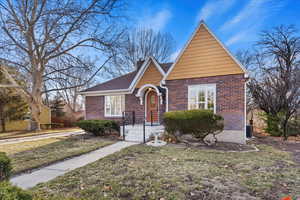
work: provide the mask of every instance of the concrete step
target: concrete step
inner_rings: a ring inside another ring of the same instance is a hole
[[[125,126],[125,139],[126,141],[143,142],[144,138],[143,133],[143,125],[138,124],[138,125],[133,126],[131,125]],[[146,141],[148,141],[150,137],[156,133],[162,134],[164,131],[164,127],[162,126],[146,126],[145,129],[145,137]],[[123,128],[121,125],[121,136],[123,136]]]

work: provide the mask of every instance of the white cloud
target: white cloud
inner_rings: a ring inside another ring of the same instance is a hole
[[[219,30],[221,32],[229,32],[233,30],[235,33],[226,41],[226,45],[231,45],[237,43],[241,41],[252,41],[255,37],[257,35],[257,31],[259,31],[267,18],[271,16],[276,12],[283,7],[284,1],[272,0],[250,0],[248,4],[247,4],[232,18],[223,24]]]
[[[247,35],[248,31],[242,31],[240,32],[239,32],[231,37],[225,42],[226,46],[229,46],[238,42],[241,40],[243,40],[246,36],[247,38]]]
[[[140,20],[139,26],[144,27],[149,27],[156,31],[159,31],[164,29],[164,28],[172,17],[172,13],[167,9],[163,9],[159,11],[158,12],[153,14],[154,15],[144,17],[141,21]]]
[[[250,21],[252,22],[255,21],[258,23],[262,22],[265,18],[271,15],[275,11],[282,7],[282,0],[281,2],[277,0],[250,0],[250,2],[244,6],[242,10],[237,13],[233,18],[228,21],[224,23],[220,29],[220,31],[225,31],[230,29],[237,25],[241,24],[242,23],[244,24]]]
[[[181,50],[179,49],[177,50],[170,55],[170,61],[174,62],[179,54]]]
[[[214,16],[219,15],[227,11],[236,1],[237,0],[208,0],[204,6],[203,6],[198,14],[196,19],[198,23],[201,20],[207,20],[211,17]]]

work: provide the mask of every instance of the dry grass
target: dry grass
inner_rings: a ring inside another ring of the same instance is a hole
[[[38,195],[47,198],[60,199],[63,197],[73,197],[76,199],[82,198],[87,200],[110,199],[182,199],[208,200],[219,199],[238,199],[242,200],[263,199],[272,200],[279,199],[285,195],[300,196],[300,170],[298,165],[293,162],[290,154],[286,152],[275,149],[270,146],[260,145],[261,152],[237,153],[228,153],[212,150],[203,150],[179,147],[175,145],[157,148],[141,145],[133,146],[86,166],[68,173],[47,183],[39,185],[32,190]]]
[[[79,131],[82,129],[76,128],[63,128],[59,129],[46,130],[36,131],[15,131],[0,133],[0,140],[7,139],[20,138],[24,137],[35,136],[47,134],[63,132],[70,132]]]
[[[20,152],[29,150],[44,146],[46,145],[66,139],[66,137],[58,137],[56,138],[51,138],[38,140],[25,142],[18,143],[12,144],[0,144],[0,152],[5,152],[10,155],[13,154]]]
[[[15,174],[32,169],[47,165],[64,159],[83,154],[92,151],[110,144],[116,142],[111,140],[98,137],[89,136],[81,135],[77,136],[70,137],[66,139],[58,138],[54,139],[50,139],[34,141],[31,145],[37,145],[37,148],[32,148],[28,150],[19,152],[14,154],[9,154],[10,159],[11,157],[13,168],[13,173]],[[21,149],[26,148],[21,145],[23,143],[18,143],[17,145],[13,144],[15,149],[12,148],[10,151],[18,151]],[[50,142],[49,145],[45,143]],[[36,142],[38,144],[32,144]]]

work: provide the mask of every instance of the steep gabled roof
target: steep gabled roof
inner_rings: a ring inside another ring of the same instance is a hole
[[[153,62],[158,69],[161,73],[162,73],[163,77],[170,67],[171,67],[172,63],[158,63],[154,58],[150,57],[146,60],[145,60],[143,64],[136,70],[127,74],[121,76],[108,81],[94,86],[83,91],[81,91],[81,94],[86,94],[99,92],[101,93],[118,91],[129,92],[132,88],[130,87],[135,87],[136,83],[138,83],[141,78],[152,60]]]
[[[94,86],[83,91],[82,92],[98,91],[115,90],[124,89],[128,89],[130,85],[137,73],[137,71],[132,71],[134,72],[131,72],[122,76],[112,79],[108,81]]]
[[[202,20],[197,27],[194,32],[177,57],[175,61],[170,68],[164,77],[163,81],[167,80],[187,78],[205,77],[208,76],[222,75],[241,73],[247,74],[248,72],[244,67],[232,54],[218,38],[214,34]],[[231,68],[225,68],[229,65],[231,65]],[[211,73],[205,73],[204,71],[207,71]],[[224,68],[220,67],[224,64]],[[220,65],[219,69],[215,66],[219,66]]]
[[[173,63],[171,62],[167,63],[160,63],[161,68],[163,69],[166,74],[168,70],[169,70]]]

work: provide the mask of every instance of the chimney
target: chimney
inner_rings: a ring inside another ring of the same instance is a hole
[[[136,70],[138,71],[140,69],[144,62],[145,61],[140,58],[136,63]]]

